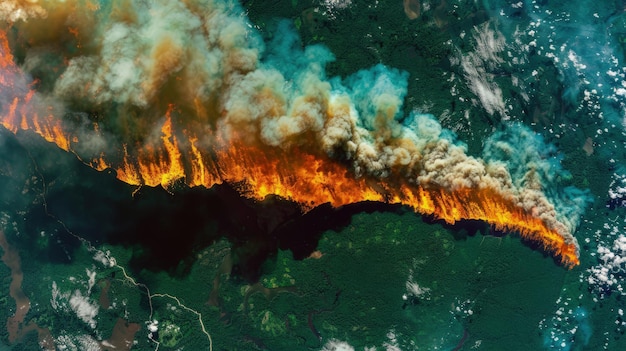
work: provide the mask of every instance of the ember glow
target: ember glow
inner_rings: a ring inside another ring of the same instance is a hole
[[[279,30],[271,43],[264,44],[235,3],[208,1],[132,2],[132,7],[116,2],[109,6],[69,1],[63,4],[43,5],[46,16],[36,14],[15,20],[0,35],[0,122],[11,131],[29,130],[75,155],[86,164],[98,170],[114,169],[119,180],[138,186],[162,186],[169,190],[176,181],[209,188],[223,182],[236,185],[243,195],[260,200],[271,194],[300,203],[305,211],[327,202],[336,207],[364,200],[403,204],[422,214],[431,215],[451,224],[463,219],[485,221],[500,230],[517,232],[524,238],[540,244],[569,268],[578,264],[578,245],[573,235],[581,209],[577,207],[564,214],[558,209],[568,206],[546,196],[531,164],[521,180],[513,178],[506,161],[488,161],[467,155],[466,149],[430,115],[415,112],[403,117],[402,110],[408,74],[380,65],[342,80],[325,78],[324,67],[334,57],[323,46],[301,48],[297,36],[287,26]],[[42,33],[47,23],[68,35]],[[45,64],[44,55],[58,57],[54,66]]]

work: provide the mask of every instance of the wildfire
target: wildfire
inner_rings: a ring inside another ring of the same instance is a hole
[[[13,96],[7,96],[11,101],[8,108],[8,112],[0,121],[3,126],[9,130],[15,133],[19,130],[31,130],[43,137],[46,140],[54,143],[65,151],[70,151],[70,143],[79,141],[74,137],[72,137],[65,131],[61,120],[50,114],[40,117],[38,112],[31,109],[31,101],[34,97],[35,91],[24,87],[20,88],[13,85],[18,81],[23,81],[20,69],[13,62],[14,58],[10,52],[9,44],[5,32],[0,31],[0,90],[11,92]]]
[[[208,188],[223,182],[236,185],[244,195],[260,200],[271,194],[297,202],[305,211],[327,202],[336,207],[361,201],[376,201],[408,205],[419,213],[433,216],[451,224],[463,219],[484,221],[501,230],[518,232],[523,238],[542,244],[546,250],[555,254],[565,266],[572,267],[579,264],[576,244],[566,240],[563,234],[564,228],[556,228],[516,205],[515,199],[494,188],[463,188],[452,190],[429,184],[417,184],[392,178],[356,177],[344,164],[321,153],[293,146],[286,148],[257,144],[235,136],[227,141],[211,135],[201,137],[187,130],[177,130],[175,106],[170,105],[163,120],[159,137],[142,145],[121,145],[117,155],[102,154],[84,163],[98,170],[115,169],[118,179],[132,185],[162,186],[167,189],[177,180],[182,180],[190,186],[203,186]],[[30,105],[35,92],[29,88],[23,91],[13,86],[20,77],[21,72],[13,61],[6,35],[0,31],[0,89],[12,92],[11,102],[0,121],[4,127],[15,133],[21,130],[31,130],[64,150],[76,153],[74,148],[80,141],[68,132],[61,119],[51,114],[40,116]],[[199,140],[211,140],[211,147],[201,147]],[[99,133],[98,126],[94,125],[93,134]]]
[[[6,35],[4,31],[0,30],[0,48],[1,52],[0,59],[0,68],[4,71],[11,69],[14,69],[14,60],[10,50],[9,44]],[[0,75],[0,81],[3,85],[7,83],[3,80],[5,79],[5,74]]]
[[[165,150],[164,155],[150,145],[145,148],[145,154],[140,154],[138,159],[139,171],[139,175],[135,175],[133,179],[137,178],[140,176],[144,184],[151,186],[156,186],[160,184],[166,187],[174,181],[185,177],[185,174],[181,158],[181,152],[179,149],[177,138],[173,135],[171,116],[173,106],[170,105],[166,114],[164,123],[161,129],[162,150]],[[156,153],[157,157],[153,157]]]

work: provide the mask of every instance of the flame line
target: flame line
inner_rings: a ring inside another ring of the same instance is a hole
[[[271,194],[299,203],[305,212],[326,202],[335,207],[361,201],[375,201],[407,205],[420,214],[431,215],[451,224],[463,219],[481,220],[491,224],[498,230],[515,231],[523,238],[540,243],[546,250],[559,257],[562,263],[569,268],[579,264],[577,245],[562,223],[549,223],[516,205],[516,199],[496,189],[487,187],[444,189],[432,184],[412,184],[407,181],[382,178],[357,177],[346,166],[324,154],[314,153],[295,147],[277,147],[256,145],[235,134],[227,141],[216,135],[205,136],[212,141],[208,152],[196,147],[198,136],[187,131],[177,131],[173,118],[177,108],[169,104],[160,131],[160,137],[130,151],[128,144],[122,144],[115,161],[109,161],[103,153],[86,162],[72,147],[80,141],[68,132],[63,121],[52,114],[46,114],[42,119],[31,107],[35,95],[34,90],[21,90],[11,86],[12,82],[20,79],[21,72],[14,62],[9,50],[6,34],[0,31],[0,89],[7,90],[13,95],[5,116],[0,116],[0,123],[10,131],[31,130],[63,150],[74,153],[79,160],[90,167],[100,170],[110,167],[116,170],[118,179],[132,185],[162,186],[167,192],[181,178],[188,186],[203,186],[208,188],[221,183],[238,184],[243,195],[260,200]],[[99,127],[95,124],[92,133],[100,133]]]

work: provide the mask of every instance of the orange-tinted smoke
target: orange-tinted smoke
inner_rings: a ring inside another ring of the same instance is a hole
[[[491,224],[497,229],[517,232],[526,239],[539,243],[548,251],[559,257],[564,266],[571,267],[578,264],[578,248],[568,228],[552,218],[542,217],[533,209],[521,206],[519,195],[489,183],[465,186],[462,179],[457,179],[449,186],[442,185],[445,174],[422,176],[419,185],[415,179],[401,177],[396,174],[386,177],[373,177],[366,173],[357,175],[346,163],[332,158],[318,146],[308,148],[306,143],[280,147],[260,143],[257,137],[251,138],[245,133],[233,132],[227,137],[218,132],[199,135],[176,123],[177,107],[169,103],[166,114],[158,122],[159,137],[147,140],[142,144],[122,144],[111,154],[103,153],[92,160],[82,160],[95,169],[113,168],[119,179],[129,184],[170,187],[175,181],[182,179],[188,185],[209,187],[224,182],[238,186],[243,195],[260,200],[271,194],[297,202],[306,210],[327,202],[336,207],[361,201],[377,201],[407,205],[419,213],[436,217],[448,223],[454,223],[460,220],[480,220]],[[19,68],[15,65],[5,33],[0,33],[0,89],[11,102],[0,117],[3,126],[15,133],[21,130],[31,130],[65,150],[74,152],[76,146],[83,142],[67,128],[61,118],[52,114],[42,114],[31,104],[36,92],[28,88],[15,85],[25,80]],[[327,129],[331,123],[344,123],[331,110],[338,106],[325,106],[330,111],[315,111],[332,116],[324,122]],[[329,104],[322,93],[312,104],[310,98],[299,100],[302,106]],[[408,141],[393,141],[408,146],[397,152],[397,157],[406,157],[405,153],[417,148]],[[314,123],[315,117],[304,112],[303,123]],[[276,112],[281,101],[276,100],[271,107]],[[272,93],[266,93],[267,99],[276,99]],[[331,138],[331,133],[326,133],[323,138]],[[92,132],[95,136],[99,132],[95,127]],[[315,141],[317,136],[313,135],[308,138]],[[344,136],[336,136],[337,141]]]

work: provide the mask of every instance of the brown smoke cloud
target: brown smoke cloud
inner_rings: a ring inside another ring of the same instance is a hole
[[[295,32],[280,29],[272,43],[264,43],[236,3],[229,1],[126,1],[100,4],[94,1],[43,2],[9,1],[0,6],[0,17],[11,24],[9,35],[17,62],[22,70],[36,79],[38,102],[53,101],[65,110],[65,123],[81,135],[79,140],[96,140],[88,149],[106,152],[110,160],[130,158],[135,161],[119,166],[117,175],[141,171],[141,156],[150,154],[162,162],[183,159],[175,175],[190,178],[194,171],[210,173],[213,178],[230,179],[224,166],[205,166],[206,159],[228,152],[231,145],[244,145],[283,154],[283,159],[298,158],[293,149],[304,150],[319,159],[343,165],[351,177],[373,179],[389,191],[388,197],[401,197],[400,187],[412,186],[452,193],[466,189],[495,191],[502,200],[511,203],[562,236],[564,243],[578,249],[573,234],[577,221],[564,220],[552,198],[545,195],[543,182],[530,172],[521,176],[524,181],[513,179],[508,161],[488,160],[468,156],[465,146],[460,143],[431,116],[417,113],[402,119],[407,74],[382,66],[359,72],[344,81],[325,77],[325,64],[333,59],[331,52],[318,46],[301,49]],[[164,134],[166,124],[171,135]]]

